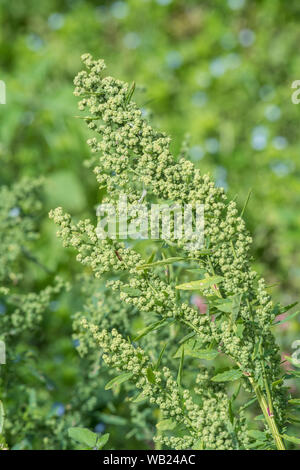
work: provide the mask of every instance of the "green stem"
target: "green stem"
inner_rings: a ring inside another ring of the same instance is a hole
[[[278,450],[285,450],[284,444],[279,433],[274,416],[270,411],[266,400],[259,386],[254,381],[250,376],[249,380],[257,397],[260,406],[264,416],[267,424],[273,436],[276,446]]]

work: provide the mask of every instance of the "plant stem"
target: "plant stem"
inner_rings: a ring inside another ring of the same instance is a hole
[[[273,436],[276,446],[278,450],[285,450],[284,444],[279,433],[273,414],[270,414],[269,408],[265,398],[259,386],[254,381],[250,376],[249,380],[257,397],[260,406],[268,426]]]

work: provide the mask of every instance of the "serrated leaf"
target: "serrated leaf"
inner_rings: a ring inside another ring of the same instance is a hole
[[[211,276],[199,280],[193,281],[176,286],[176,289],[183,290],[203,290],[222,282],[223,281],[223,277],[219,276]]]
[[[158,430],[162,431],[173,430],[177,425],[178,424],[170,419],[165,419],[158,422],[156,426]]]
[[[77,427],[73,427],[68,429],[68,435],[78,443],[86,445],[91,448],[94,448],[96,444],[98,438],[97,434],[89,430],[89,429]]]
[[[214,376],[211,380],[215,382],[222,382],[233,381],[237,380],[243,376],[243,373],[238,369],[232,369],[221,373],[220,373]]]
[[[131,372],[126,372],[122,374],[121,374],[118,376],[109,381],[105,386],[105,390],[109,390],[110,389],[114,387],[112,386],[118,385],[130,379],[133,375],[133,373]]]

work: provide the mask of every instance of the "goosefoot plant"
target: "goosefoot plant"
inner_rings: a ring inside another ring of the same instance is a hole
[[[96,323],[83,318],[80,322],[86,333],[102,352],[102,359],[107,366],[122,372],[105,387],[109,389],[128,381],[134,384],[139,394],[132,399],[136,402],[146,400],[159,408],[159,420],[154,438],[158,446],[179,449],[285,449],[284,438],[297,444],[299,440],[286,434],[289,395],[280,366],[280,355],[272,330],[276,316],[289,309],[273,303],[263,280],[251,269],[249,252],[251,239],[235,202],[228,200],[223,188],[216,187],[213,182],[181,154],[177,159],[170,153],[170,138],[160,132],[155,131],[143,117],[142,112],[132,100],[134,87],[104,74],[105,65],[103,60],[94,60],[88,53],[82,57],[86,70],[80,72],[75,79],[75,95],[81,97],[78,108],[89,113],[83,117],[90,129],[100,136],[88,140],[93,156],[89,163],[95,174],[103,195],[102,202],[115,203],[121,192],[126,194],[131,204],[138,203],[146,187],[148,200],[182,204],[203,204],[205,212],[205,245],[203,250],[186,251],[184,241],[173,240],[158,244],[148,260],[144,259],[134,245],[129,247],[117,239],[98,239],[95,226],[89,219],[73,223],[70,216],[59,207],[49,213],[59,227],[58,233],[64,244],[77,250],[77,260],[91,269],[96,277],[104,279],[113,296],[118,293],[121,301],[143,315],[146,327],[135,337],[124,337],[114,328],[103,329]],[[253,429],[253,423],[247,421],[244,410],[254,402],[258,403],[262,413],[263,429]],[[165,329],[172,332],[165,335],[165,342],[161,350],[153,351],[150,347],[137,345],[148,335],[158,335]],[[197,291],[206,301],[206,313],[200,314],[198,309],[189,302],[188,291]],[[207,361],[214,360],[218,363],[218,357],[227,358],[228,369],[217,374]],[[251,396],[248,402],[238,406],[236,402],[240,389]],[[239,386],[233,394],[229,385],[239,380]],[[168,354],[172,355],[172,360],[166,361]]]
[[[32,244],[38,237],[38,218],[42,207],[41,194],[41,181],[24,179],[9,186],[0,186],[0,256],[1,260],[0,269],[0,449],[7,449],[7,442],[16,444],[15,449],[22,448],[22,444],[27,442],[29,436],[39,436],[44,433],[53,433],[53,428],[57,427],[57,420],[46,417],[40,412],[40,408],[48,404],[46,400],[42,402],[40,397],[43,393],[43,386],[32,386],[32,376],[40,374],[37,370],[37,360],[33,351],[32,344],[36,338],[37,332],[41,332],[41,324],[45,314],[51,303],[67,286],[61,279],[57,278],[53,283],[38,291],[33,281],[29,282],[26,277],[28,272],[27,264],[32,263],[37,264],[39,268],[43,267],[32,253]],[[31,421],[26,420],[25,416],[31,416]]]

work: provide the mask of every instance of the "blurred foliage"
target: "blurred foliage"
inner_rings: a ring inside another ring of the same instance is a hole
[[[56,417],[55,431],[69,406],[81,409],[83,403],[71,404],[74,388],[86,366],[79,358],[72,339],[72,314],[82,308],[85,296],[80,294],[79,268],[68,251],[62,248],[47,215],[49,209],[60,205],[77,217],[93,216],[99,196],[93,176],[82,164],[89,152],[86,142],[88,131],[76,117],[77,110],[72,81],[80,66],[80,55],[88,51],[96,57],[104,57],[111,74],[147,88],[138,95],[145,114],[150,114],[149,107],[156,113],[155,124],[172,136],[174,153],[180,153],[183,139],[190,142],[189,157],[205,172],[211,172],[219,185],[224,186],[242,209],[250,188],[252,193],[244,216],[254,239],[253,255],[256,269],[266,277],[273,288],[274,295],[285,304],[296,300],[300,276],[300,252],[298,248],[300,233],[300,217],[298,208],[300,200],[299,125],[299,107],[291,102],[291,83],[299,78],[300,58],[298,53],[300,9],[299,1],[259,0],[139,0],[117,1],[72,0],[16,1],[0,0],[0,79],[6,81],[7,105],[0,105],[0,185],[12,185],[24,177],[44,177],[43,205],[39,214],[40,238],[30,244],[38,263],[20,260],[25,281],[20,284],[20,292],[38,291],[53,282],[54,275],[58,273],[73,284],[73,289],[52,305],[52,312],[45,312],[39,337],[32,335],[30,340],[21,339],[20,350],[26,351],[29,341],[35,352],[33,370],[42,372],[48,379],[35,384],[42,403],[38,405],[25,369],[22,374],[29,405],[24,408],[24,418],[28,423],[19,437],[10,433],[8,445],[21,448],[72,447],[72,443],[65,432],[57,441],[49,438],[49,428],[38,436],[32,431],[30,422],[35,413],[42,416],[45,410]],[[109,392],[104,392],[97,406],[101,431],[108,427],[114,447],[138,446],[136,441],[126,442],[111,424],[115,415],[122,415],[120,400],[109,401]],[[299,338],[300,327],[297,319],[278,328],[278,339],[283,350],[290,353],[293,341]],[[93,428],[97,423],[88,406],[71,424]]]

